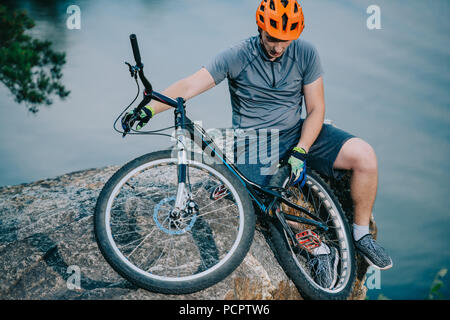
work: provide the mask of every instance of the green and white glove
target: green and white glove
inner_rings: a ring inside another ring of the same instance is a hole
[[[291,151],[291,155],[288,162],[291,166],[291,174],[289,184],[293,186],[299,184],[300,187],[303,187],[306,181],[306,164],[307,154],[304,148],[296,147]]]
[[[139,116],[138,120],[140,120],[137,126],[136,125],[136,130],[141,130],[149,121],[154,115],[155,113],[152,107],[147,106],[143,108],[142,108],[139,114]]]
[[[136,127],[136,130],[141,130],[148,122],[154,115],[155,113],[152,107],[148,106],[146,106],[139,111],[135,109],[127,114],[122,118],[122,126],[125,131],[128,132],[130,131],[130,128],[132,128],[136,121],[139,121]]]

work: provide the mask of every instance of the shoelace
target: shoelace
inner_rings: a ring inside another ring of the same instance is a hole
[[[369,239],[369,245],[371,249],[373,249],[374,252],[378,252],[379,251],[375,241],[371,236]]]
[[[383,251],[380,247],[376,245],[376,241],[371,237],[370,236],[368,243],[369,241],[368,248],[369,246],[371,250],[372,249],[373,252],[377,254],[377,258],[381,260],[381,261],[385,261],[386,260],[384,256],[385,253]]]

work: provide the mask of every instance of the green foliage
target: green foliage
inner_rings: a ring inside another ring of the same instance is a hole
[[[51,42],[34,39],[30,36],[24,33],[35,26],[34,21],[23,12],[13,11],[4,6],[0,5],[0,79],[15,97],[15,101],[19,103],[24,103],[32,113],[38,112],[38,107],[43,104],[48,105],[52,104],[51,96],[56,95],[63,99],[69,95],[70,91],[67,91],[60,81],[62,77],[62,67],[65,63],[65,53],[54,52],[51,48]]]
[[[378,298],[376,299],[379,300],[392,300],[390,299],[384,295],[383,294],[379,294]]]
[[[446,275],[449,269],[443,268],[435,275],[435,277],[432,283],[427,297],[425,297],[425,300],[441,300],[446,298],[443,295],[440,291],[440,290],[444,285],[443,279]],[[382,294],[379,294],[377,300],[390,300],[390,299]],[[367,296],[366,299],[368,299]]]
[[[448,271],[446,268],[442,268],[436,275],[431,285],[429,293],[427,299],[430,300],[439,300],[444,299],[444,297],[440,290],[443,287],[444,283],[442,280],[444,278]]]

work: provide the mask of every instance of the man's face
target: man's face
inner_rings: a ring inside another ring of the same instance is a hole
[[[265,31],[261,31],[261,41],[266,51],[271,59],[272,60],[281,57],[289,45],[291,44],[292,40],[289,41],[281,40],[272,37]]]

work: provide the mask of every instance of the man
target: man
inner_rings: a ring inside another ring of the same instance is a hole
[[[323,77],[323,71],[317,51],[310,43],[298,39],[304,28],[303,10],[296,0],[263,0],[257,10],[256,18],[259,34],[221,53],[210,63],[194,74],[175,83],[162,93],[173,98],[180,97],[188,100],[215,86],[227,77],[229,86],[233,111],[233,127],[243,129],[279,129],[279,157],[287,156],[291,169],[291,184],[303,184],[305,180],[306,163],[312,168],[328,176],[339,178],[343,170],[352,170],[351,193],[354,204],[354,218],[353,233],[356,247],[371,265],[384,270],[392,267],[392,261],[388,254],[372,237],[369,232],[369,224],[376,195],[378,179],[377,159],[374,151],[368,143],[346,132],[329,125],[323,124],[325,111]],[[335,251],[323,245],[316,252],[323,267],[319,268],[323,274],[316,275],[323,287],[330,288],[334,285],[338,257]],[[157,114],[170,108],[154,100],[150,105],[142,110],[138,130]],[[251,166],[244,165],[240,167],[245,175],[257,183],[266,183],[270,177],[261,174]],[[302,102],[304,98],[307,116],[301,120]],[[257,169],[261,169],[262,164],[256,164]]]

